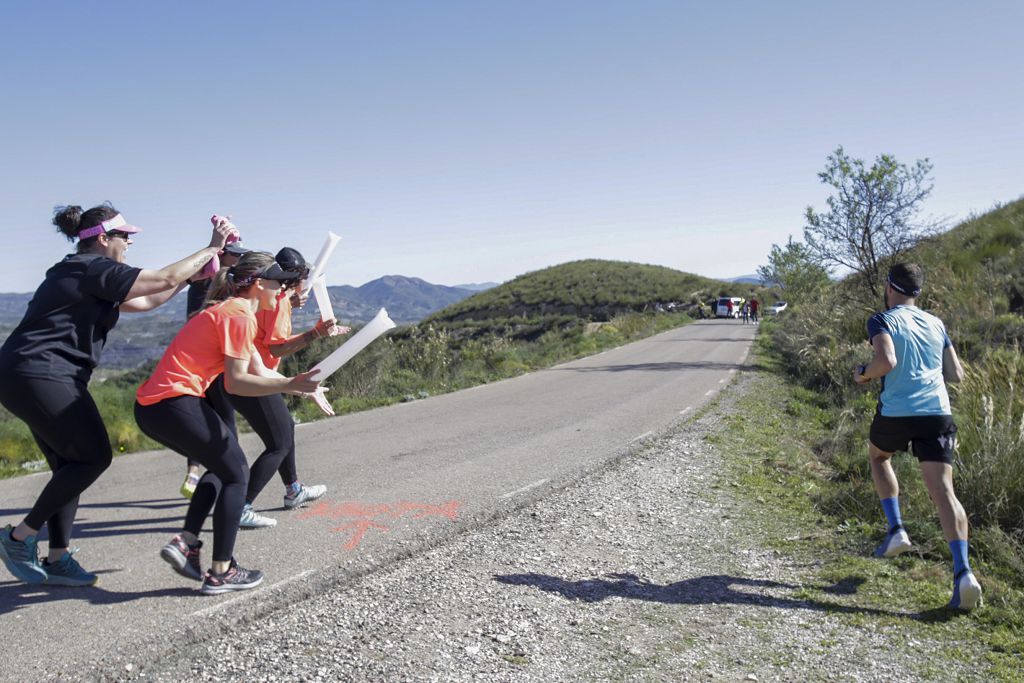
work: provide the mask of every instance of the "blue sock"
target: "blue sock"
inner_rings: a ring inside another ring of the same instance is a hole
[[[287,495],[293,497],[297,495],[301,490],[302,486],[300,482],[297,481],[290,484],[286,487],[287,491]]]
[[[968,540],[955,540],[949,542],[949,546],[953,561],[953,569],[954,577],[958,576],[962,571],[970,569],[968,558]]]
[[[893,497],[880,500],[891,531],[894,527],[902,526],[902,521],[898,497]]]

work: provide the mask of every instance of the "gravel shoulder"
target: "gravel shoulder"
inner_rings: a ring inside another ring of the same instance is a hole
[[[727,481],[731,455],[714,446],[715,435],[728,428],[728,417],[759,375],[745,372],[712,406],[637,447],[622,459],[565,487],[552,490],[493,523],[460,534],[445,543],[249,623],[238,623],[231,631],[143,670],[94,672],[103,677],[164,681],[498,681],[859,680],[984,678],[985,662],[961,656],[950,669],[948,643],[909,639],[897,622],[913,614],[858,606],[855,584],[841,581],[826,587],[814,575],[815,563],[781,554],[768,546],[764,522],[772,516],[772,501],[750,500]],[[770,533],[807,533],[773,519]]]

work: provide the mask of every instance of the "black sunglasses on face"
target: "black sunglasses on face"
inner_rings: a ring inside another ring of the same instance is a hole
[[[105,233],[109,239],[118,238],[128,241],[130,237],[129,233],[114,230],[112,231],[108,231]]]

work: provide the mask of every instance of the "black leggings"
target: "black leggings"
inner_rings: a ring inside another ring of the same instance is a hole
[[[229,561],[232,557],[240,520],[249,473],[245,455],[231,430],[204,399],[184,395],[162,400],[148,407],[135,403],[135,419],[144,433],[173,450],[201,464],[207,470],[192,496],[183,529],[199,537],[204,522],[212,508],[214,533],[213,561]]]
[[[222,420],[230,429],[233,435],[237,436],[237,430],[235,416],[235,412],[224,386],[223,374],[217,376],[217,377],[206,390],[204,399],[213,409]],[[198,462],[188,459],[188,467],[199,466]]]
[[[7,410],[26,423],[52,471],[51,477],[23,522],[34,530],[47,524],[50,548],[68,548],[80,496],[109,466],[112,460],[112,451],[107,431],[99,412],[84,382],[32,378],[6,373],[0,377],[0,401]]]
[[[289,485],[297,480],[295,453],[294,423],[282,393],[258,397],[246,397],[227,394],[236,411],[241,414],[263,441],[265,449],[252,465],[246,498],[246,502],[252,503],[273,477],[275,471],[279,472],[284,484]]]

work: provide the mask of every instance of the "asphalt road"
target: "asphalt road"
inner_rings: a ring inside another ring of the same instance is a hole
[[[241,532],[235,551],[241,565],[262,569],[267,577],[260,589],[227,596],[201,597],[197,584],[176,575],[158,556],[159,549],[180,528],[187,502],[176,494],[184,471],[184,458],[166,450],[118,457],[111,468],[83,496],[72,544],[83,548],[77,557],[85,567],[102,575],[98,586],[84,589],[19,584],[0,568],[0,631],[5,646],[0,668],[3,680],[125,673],[243,618],[252,618],[441,541],[465,528],[474,527],[616,458],[713,398],[745,364],[756,328],[733,321],[703,321],[597,355],[524,376],[455,393],[298,426],[299,475],[305,482],[327,484],[329,491],[323,500],[299,511],[282,510],[280,482],[271,482],[255,505],[278,520],[277,528]],[[0,482],[0,524],[19,522],[44,484],[48,473]],[[256,456],[260,446],[250,435],[243,442],[247,453]]]

